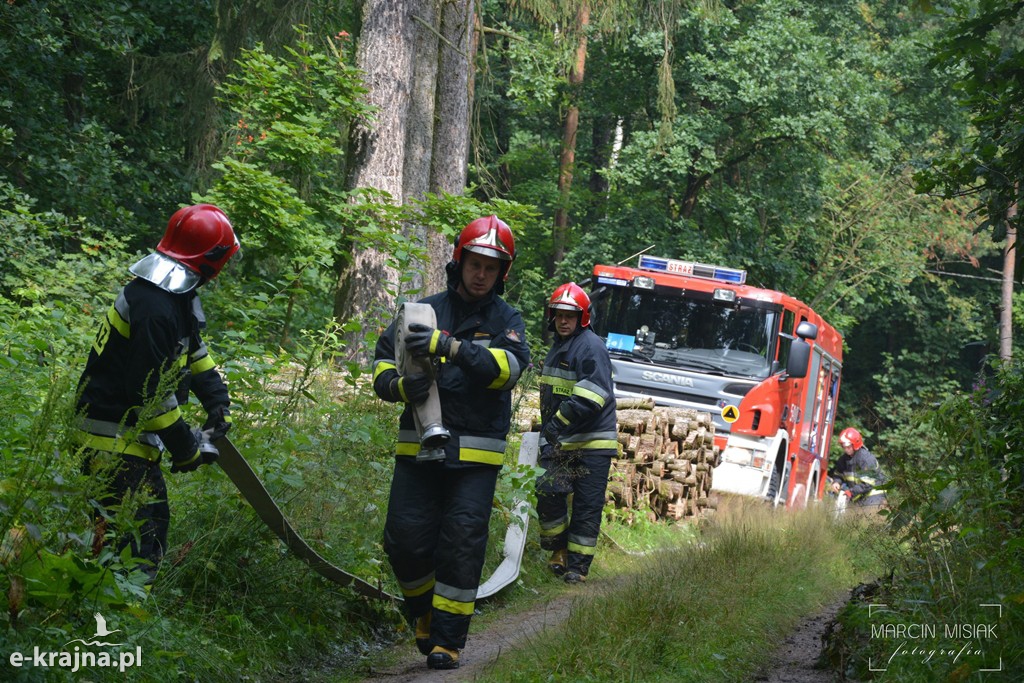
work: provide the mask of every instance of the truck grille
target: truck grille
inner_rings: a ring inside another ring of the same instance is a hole
[[[637,385],[624,383],[617,383],[615,388],[628,392],[676,400],[715,406],[717,406],[718,399],[711,397],[696,394]]]

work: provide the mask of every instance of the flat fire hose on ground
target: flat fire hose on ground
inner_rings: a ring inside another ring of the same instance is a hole
[[[220,454],[217,462],[263,521],[287,547],[295,555],[323,577],[341,586],[350,586],[364,596],[376,599],[401,601],[403,597],[394,595],[333,565],[316,552],[294,529],[246,460],[228,438],[224,437],[215,442]],[[503,553],[504,559],[494,573],[478,588],[477,599],[487,598],[513,582],[518,577],[526,538],[528,516],[526,501],[515,499],[513,513],[517,519],[511,522],[506,533]],[[532,466],[537,463],[538,433],[523,434],[518,463]]]
[[[310,547],[294,529],[248,463],[229,439],[225,437],[218,440],[215,444],[220,454],[217,461],[260,518],[285,544],[291,552],[309,565],[312,569],[325,578],[341,586],[351,586],[362,595],[377,599],[401,599],[331,564]]]

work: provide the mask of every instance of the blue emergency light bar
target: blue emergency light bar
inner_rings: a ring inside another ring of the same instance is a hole
[[[720,282],[741,285],[745,283],[746,275],[745,270],[729,268],[718,266],[643,255],[639,259],[639,268],[644,270],[657,271],[714,280]]]

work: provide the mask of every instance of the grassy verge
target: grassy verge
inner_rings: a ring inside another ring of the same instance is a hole
[[[857,550],[871,536],[864,520],[850,518],[836,525],[824,510],[774,514],[755,502],[737,500],[703,530],[700,542],[626,562],[629,572],[627,579],[604,590],[596,580],[586,587],[594,596],[578,602],[562,627],[531,644],[521,656],[502,658],[483,675],[489,681],[571,680],[576,681],[727,681],[750,679],[779,645],[784,634],[805,616],[840,596],[874,568],[871,551]]]

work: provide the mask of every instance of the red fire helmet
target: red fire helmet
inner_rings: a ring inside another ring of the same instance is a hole
[[[239,249],[240,245],[230,222],[222,210],[212,204],[199,204],[181,208],[171,216],[164,235],[155,250],[174,259],[207,280],[214,278],[229,260]]]
[[[548,303],[548,318],[550,323],[554,317],[554,310],[568,310],[580,312],[580,328],[586,328],[590,322],[590,299],[586,292],[574,282],[569,282],[558,287],[552,295]]]
[[[507,280],[512,261],[515,259],[515,246],[513,234],[509,226],[495,215],[474,219],[461,232],[455,244],[452,261],[459,266],[464,250],[499,259],[505,262],[502,275],[502,280]]]
[[[839,435],[841,445],[844,447],[851,446],[855,450],[860,449],[864,444],[862,436],[859,431],[854,428],[846,428]]]

